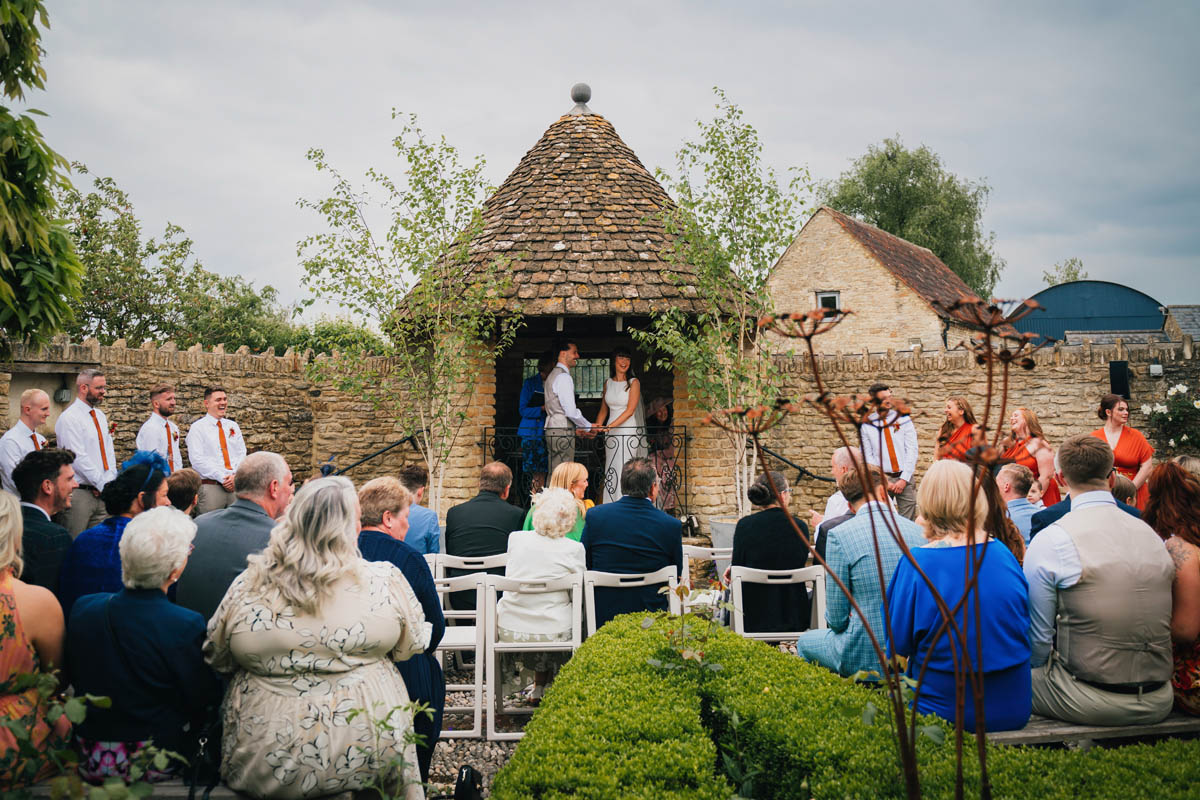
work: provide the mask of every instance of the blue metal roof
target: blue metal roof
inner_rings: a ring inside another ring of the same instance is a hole
[[[1022,332],[1033,332],[1050,339],[1063,340],[1065,331],[1162,330],[1164,319],[1163,304],[1142,292],[1124,285],[1104,281],[1080,280],[1049,287],[1031,296],[1044,308],[1015,323],[1015,327]]]

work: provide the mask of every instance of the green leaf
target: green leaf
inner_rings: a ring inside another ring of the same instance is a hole
[[[939,745],[943,744],[945,740],[945,731],[943,727],[935,724],[923,726],[918,728],[919,734],[927,737]]]
[[[82,698],[74,697],[67,700],[65,704],[65,713],[68,719],[74,724],[79,724],[83,722],[86,717],[86,704]]]

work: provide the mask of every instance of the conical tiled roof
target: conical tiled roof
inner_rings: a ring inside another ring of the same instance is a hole
[[[661,212],[674,206],[670,198],[606,119],[591,113],[571,113],[554,122],[484,206],[482,231],[471,243],[471,262],[485,263],[498,253],[511,257],[512,284],[505,299],[504,307],[530,316],[644,314],[674,306],[696,311],[699,307],[690,269],[682,272],[668,261],[672,244],[662,225]]]

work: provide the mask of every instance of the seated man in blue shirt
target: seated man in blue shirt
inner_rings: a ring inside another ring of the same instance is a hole
[[[1037,507],[1030,503],[1027,497],[1035,479],[1031,470],[1019,464],[1011,463],[1002,467],[996,476],[997,486],[1006,504],[1008,516],[1017,527],[1026,545],[1030,542],[1030,528],[1033,515],[1038,512]]]
[[[438,554],[441,547],[440,541],[441,533],[437,512],[420,504],[428,485],[429,474],[427,469],[421,464],[410,464],[399,473],[399,480],[412,496],[412,503],[409,507],[408,521],[409,527],[404,542],[421,554]]]

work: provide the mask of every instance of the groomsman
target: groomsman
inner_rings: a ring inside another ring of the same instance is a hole
[[[97,407],[103,402],[107,390],[106,377],[101,369],[89,368],[80,372],[76,380],[77,398],[59,417],[55,426],[57,447],[71,450],[76,456],[72,465],[79,485],[72,493],[71,503],[65,512],[66,527],[73,538],[84,530],[100,523],[108,515],[99,494],[108,483],[116,477],[118,469],[110,428],[105,413]]]
[[[27,453],[45,448],[47,439],[35,430],[45,423],[50,413],[50,399],[46,392],[35,388],[24,390],[20,399],[20,415],[18,421],[0,439],[0,484],[4,490],[19,496],[18,491],[12,480],[13,471]]]
[[[202,482],[197,508],[197,515],[225,508],[234,502],[234,475],[248,451],[241,431],[237,423],[226,418],[228,400],[226,390],[218,385],[205,389],[204,404],[207,414],[191,424],[186,440],[191,466],[200,474]]]
[[[896,508],[901,515],[913,521],[917,515],[917,500],[915,487],[912,481],[918,458],[918,439],[916,430],[910,415],[902,415],[894,409],[891,389],[884,383],[875,383],[868,390],[872,398],[880,403],[884,413],[882,419],[879,411],[873,412],[861,429],[863,452],[867,463],[880,466],[888,479],[888,495],[893,498]]]
[[[150,398],[152,413],[147,421],[142,425],[136,438],[136,449],[158,452],[165,458],[172,473],[182,468],[181,439],[178,426],[169,419],[173,414],[176,406],[176,396],[173,386],[166,384],[159,384],[150,389]]]

